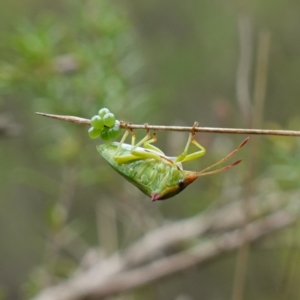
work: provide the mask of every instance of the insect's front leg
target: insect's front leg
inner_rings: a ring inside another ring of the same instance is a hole
[[[153,132],[153,136],[152,139],[149,140],[144,142],[143,147],[144,145],[144,148],[152,150],[161,154],[165,156],[164,152],[160,150],[160,149],[151,144],[152,143],[156,142],[157,139],[156,134],[157,133]]]
[[[136,157],[132,155],[118,155],[129,133],[133,134],[132,135],[132,139],[131,143],[132,145],[132,149],[135,145],[135,135],[132,131],[132,130],[127,129],[120,142],[119,143],[118,147],[113,158],[114,158],[115,161],[119,163],[127,163],[131,161],[136,159]]]
[[[147,134],[141,141],[136,144],[135,143],[135,135],[132,136],[132,143],[131,154],[121,155],[116,155],[114,156],[114,160],[118,163],[127,163],[134,160],[141,159],[153,158],[157,160],[161,160],[161,157],[157,154],[151,152],[147,152],[143,150],[139,150],[138,147],[143,144],[144,145],[148,145],[152,140],[152,138],[149,142],[150,137],[151,138],[149,133],[147,133]],[[128,134],[127,132],[127,135],[123,137],[118,148],[119,150],[122,146],[122,144],[125,140]],[[117,149],[116,154],[119,152]]]
[[[148,152],[144,150],[141,150],[137,149],[139,146],[143,144],[144,147],[155,151],[156,147],[149,144],[157,140],[156,139],[155,135],[151,140],[151,137],[148,131],[147,130],[147,135],[138,143],[131,149],[131,154],[139,158],[145,159],[149,158],[153,158],[157,160],[161,160],[159,153],[161,153],[163,154],[159,149],[158,154],[152,152]]]
[[[192,130],[192,132],[190,133],[188,141],[184,150],[175,160],[174,162],[176,163],[178,162],[182,162],[196,159],[205,155],[206,151],[206,150],[203,146],[196,142],[195,138],[194,140],[195,132],[196,131]],[[199,151],[189,154],[187,154],[191,143],[192,143],[200,149]],[[195,122],[193,128],[194,130],[194,128],[198,126],[198,123]]]
[[[119,143],[118,147],[115,153],[115,155],[116,157],[119,152],[122,146],[122,145],[125,141],[129,133],[129,130],[126,130],[125,133],[122,138],[120,142]]]

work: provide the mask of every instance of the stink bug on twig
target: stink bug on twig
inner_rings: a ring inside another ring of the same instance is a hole
[[[36,113],[39,115],[80,124],[96,126],[89,129],[90,138],[96,138],[100,136],[104,140],[109,142],[98,146],[97,149],[113,168],[130,182],[136,186],[145,194],[150,197],[152,201],[169,199],[179,193],[199,177],[209,175],[216,174],[229,169],[240,163],[240,159],[231,164],[215,170],[211,170],[225,161],[237,153],[248,141],[249,137],[244,140],[238,147],[221,160],[199,172],[183,170],[182,162],[196,159],[204,155],[206,151],[205,148],[195,141],[194,136],[198,132],[240,133],[286,135],[300,136],[300,132],[268,130],[244,129],[209,128],[207,127],[199,128],[196,122],[193,127],[159,126],[137,125],[120,121],[115,121],[115,125],[113,126],[114,115],[109,114],[106,118],[106,114],[110,113],[108,109],[104,108],[99,111],[98,116],[94,117],[90,120],[72,116],[65,116],[41,113]],[[155,131],[152,138],[149,133],[149,129],[154,130],[190,131],[189,138],[184,150],[178,157],[170,157],[166,155],[159,149],[151,144],[156,141]],[[147,129],[147,134],[141,141],[136,144],[132,129]],[[111,142],[110,140],[115,139],[120,132],[121,127],[127,130],[120,142]],[[188,154],[189,147],[191,143],[200,149],[194,153]],[[132,140],[131,145],[124,143],[130,131],[132,134]],[[103,118],[103,123],[99,118]]]
[[[196,133],[192,130],[184,150],[178,157],[168,157],[159,149],[151,144],[156,141],[156,136],[154,132],[152,139],[148,130],[146,136],[139,142],[135,144],[135,136],[132,132],[132,140],[131,145],[124,143],[130,131],[128,128],[120,142],[112,142],[101,145],[96,148],[100,153],[116,171],[141,190],[145,194],[150,197],[152,201],[160,200],[164,200],[172,197],[179,193],[199,177],[219,173],[227,170],[240,163],[240,159],[231,164],[216,170],[211,170],[225,161],[234,155],[248,142],[249,138],[247,138],[233,151],[224,158],[199,172],[183,170],[182,162],[196,159],[204,155],[206,151],[204,147],[197,143],[194,137]],[[191,143],[198,147],[200,150],[188,155],[188,150]],[[195,123],[193,128],[199,124]]]

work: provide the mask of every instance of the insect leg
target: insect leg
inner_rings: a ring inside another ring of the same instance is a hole
[[[161,156],[158,154],[150,152],[143,151],[137,150],[133,150],[131,151],[132,155],[133,155],[142,159],[154,158],[156,160],[160,160],[158,161],[162,160]]]
[[[144,142],[143,147],[144,145],[144,148],[152,150],[161,154],[165,156],[165,154],[158,148],[153,145],[150,144],[156,142],[157,139],[156,134],[157,133],[153,132],[153,136],[152,139],[148,140],[149,141]]]
[[[117,163],[127,163],[134,160],[141,159],[145,159],[152,158],[156,160],[160,160],[162,159],[161,156],[155,153],[132,149],[131,152],[131,154],[118,156],[115,156],[114,159]]]
[[[161,160],[161,157],[157,154],[141,150],[137,150],[137,149],[141,144],[145,144],[150,138],[150,136],[148,132],[147,135],[140,141],[136,144],[135,143],[135,134],[132,138],[132,145],[131,154],[118,156],[116,155],[113,159],[118,163],[127,163],[134,160],[138,159],[142,159],[153,158],[157,160]],[[125,133],[122,139],[118,148],[120,148],[122,144],[125,140],[128,134],[128,132],[126,136],[125,137]],[[118,150],[115,152],[118,153]]]
[[[197,173],[200,174],[204,173],[208,175],[208,172],[205,172],[220,164],[234,155],[248,142],[249,138],[249,137],[245,139],[237,148],[227,155],[227,156],[216,163],[206,168],[199,172]],[[218,173],[217,171],[222,172],[220,171],[224,171],[222,169],[234,166],[235,165],[241,161],[236,161],[238,162],[234,163],[231,165],[215,171],[212,171]],[[210,174],[213,172],[209,172]]]
[[[192,138],[191,140],[191,144],[192,143],[197,146],[200,150],[201,151],[197,151],[186,156],[181,162],[192,160],[202,157],[206,153],[206,149]]]
[[[148,139],[149,141],[150,137],[149,133],[147,133],[147,135],[140,141],[136,144],[134,145],[133,143],[132,147],[133,145],[132,150],[133,150],[140,146],[141,145],[147,142]]]
[[[193,132],[191,132],[187,143],[185,148],[183,152],[176,158],[174,162],[182,162],[196,159],[205,155],[206,151],[206,149],[194,140],[194,137],[195,133]],[[197,146],[200,150],[191,154],[187,154],[189,147],[191,143],[192,143]]]
[[[117,155],[122,145],[125,141],[129,133],[128,129],[127,131],[126,129],[125,133],[122,138],[120,142],[119,143],[118,147],[115,153],[115,157]]]
[[[133,134],[132,135],[132,139],[131,141],[132,147],[134,147],[135,141],[136,136],[135,135],[132,130],[127,129],[120,142],[119,143],[118,147],[115,153],[114,160],[118,163],[127,163],[129,162],[137,159],[135,156],[131,155],[132,154],[118,156],[118,154],[129,133]]]
[[[139,143],[137,143],[131,150],[131,154],[138,157],[142,159],[153,158],[157,160],[161,160],[161,159],[160,155],[155,153],[149,152],[142,150],[137,150],[137,146],[138,148],[141,144],[145,145],[149,145],[149,143],[150,141],[151,143],[153,139],[151,139],[150,138],[150,135],[148,131],[147,134]]]

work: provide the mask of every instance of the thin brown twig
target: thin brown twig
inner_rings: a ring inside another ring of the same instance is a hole
[[[262,135],[285,136],[300,136],[300,131],[286,130],[259,129],[253,129],[231,128],[203,127],[183,126],[173,126],[141,124],[134,124],[128,123],[124,121],[119,121],[120,128],[126,128],[135,130],[139,129],[148,130],[146,129],[152,130],[169,131],[190,132],[193,130],[196,132],[217,133],[228,134],[235,134],[258,135]],[[77,124],[90,125],[90,120],[84,118],[72,116],[58,115],[36,112],[37,115],[39,115],[59,120],[76,123]]]

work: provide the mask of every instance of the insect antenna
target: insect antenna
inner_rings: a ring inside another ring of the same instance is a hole
[[[242,160],[241,159],[229,165],[219,169],[212,171],[208,172],[204,172],[202,171],[197,173],[197,177],[199,177],[209,175],[216,174],[227,170],[239,164]]]
[[[224,158],[212,165],[206,168],[199,172],[197,172],[198,176],[202,176],[207,175],[214,174],[227,170],[241,162],[241,160],[239,160],[235,162],[234,163],[220,169],[214,171],[208,172],[207,171],[222,163],[228,159],[233,156],[248,142],[249,138],[248,136],[237,148],[230,153]]]

